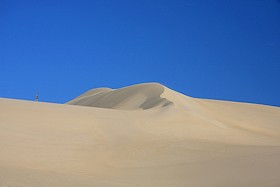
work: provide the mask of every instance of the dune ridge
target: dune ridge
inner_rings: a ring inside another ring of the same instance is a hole
[[[94,89],[89,91],[66,103],[66,104],[95,107],[116,109],[131,110],[137,110],[141,109],[145,110],[148,109],[164,107],[170,105],[172,105],[172,101],[170,101],[166,98],[161,97],[167,88],[161,84],[155,83],[143,83],[145,84],[140,84],[126,87],[115,90],[108,88],[100,88]]]
[[[107,88],[94,89],[85,93],[66,104],[58,104],[17,100],[0,98],[0,186],[10,187],[27,186],[45,187],[49,186],[60,187],[95,186],[108,187],[145,186],[207,187],[211,186],[222,187],[248,186],[257,187],[280,187],[279,175],[280,171],[280,108],[254,104],[198,99],[186,96],[157,83],[145,83],[115,90]]]

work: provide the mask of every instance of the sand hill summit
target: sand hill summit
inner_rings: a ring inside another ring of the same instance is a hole
[[[108,88],[101,88],[93,89],[87,92],[68,102],[67,104],[85,106],[116,109],[132,110],[158,108],[167,106],[173,104],[172,99],[165,96],[166,92],[171,91],[163,85],[156,83],[143,83],[145,84],[140,84],[126,87],[122,88],[116,90]]]

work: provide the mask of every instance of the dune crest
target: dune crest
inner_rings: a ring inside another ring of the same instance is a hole
[[[166,97],[162,97],[165,93],[167,88],[161,84],[155,83],[143,83],[114,90],[109,88],[99,88],[90,90],[65,104],[84,106],[94,107],[115,109],[130,110],[144,110],[169,106],[174,103]]]

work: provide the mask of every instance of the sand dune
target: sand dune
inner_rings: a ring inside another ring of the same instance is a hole
[[[67,104],[96,107],[104,108],[119,109],[130,110],[145,109],[158,108],[167,106],[173,103],[165,98],[161,98],[161,96],[164,92],[166,88],[158,83],[148,83],[146,84],[141,84],[127,87],[115,90],[109,88],[105,88],[93,89],[70,101]]]
[[[131,86],[115,90],[104,88],[91,90],[64,105],[7,99],[0,99],[0,186],[131,186],[196,186],[200,187],[213,186],[219,187],[230,186],[259,186],[276,187],[280,186],[280,108],[262,105],[243,103],[197,99],[183,95],[156,83],[149,83]]]

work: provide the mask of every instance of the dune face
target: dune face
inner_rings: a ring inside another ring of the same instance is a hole
[[[93,89],[70,101],[66,104],[85,106],[116,109],[130,110],[147,109],[163,107],[173,103],[165,98],[160,98],[165,89],[165,87],[159,84],[155,83],[148,83],[146,84],[141,84],[127,87],[116,90],[108,89],[110,88]]]
[[[91,90],[64,105],[6,99],[0,99],[0,186],[16,187],[20,186],[53,187],[102,186],[111,187],[152,186],[183,187],[187,186],[200,187],[249,187],[280,187],[280,108],[262,105],[243,103],[197,99],[183,95],[157,83],[147,83],[114,90],[107,88],[103,88]]]

